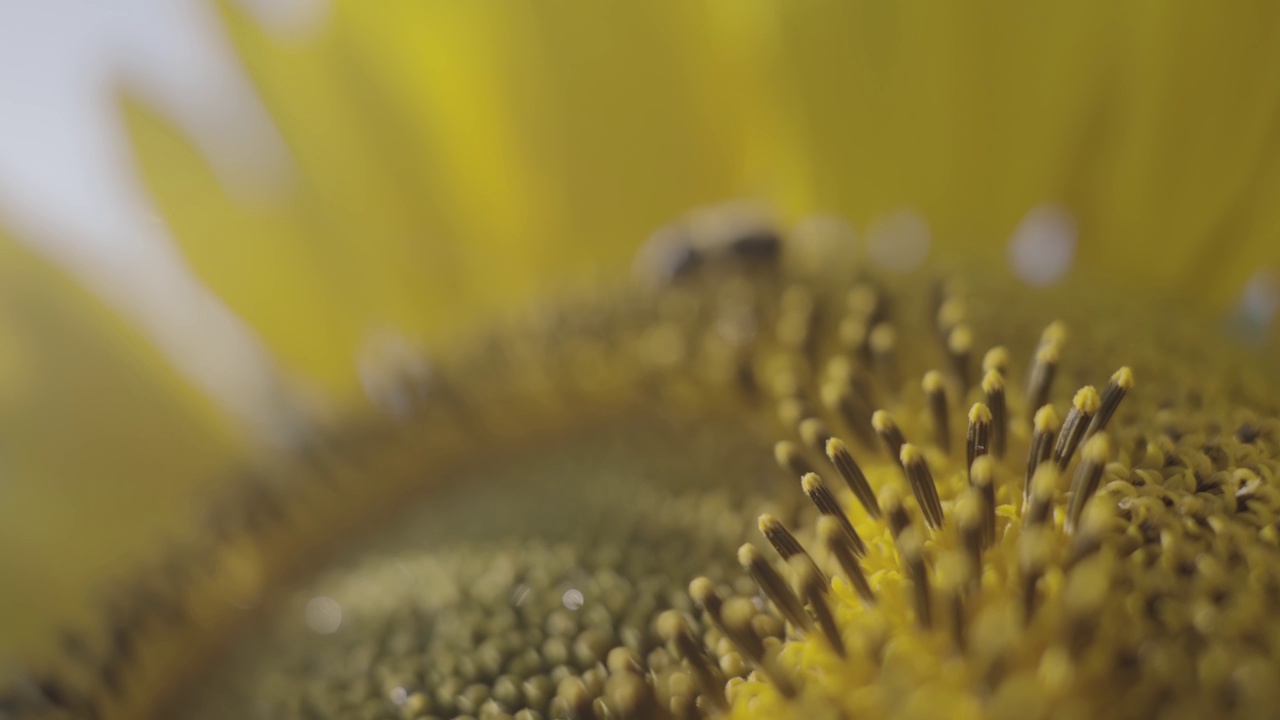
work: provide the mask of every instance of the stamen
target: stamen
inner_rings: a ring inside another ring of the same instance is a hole
[[[1032,437],[1029,447],[1026,475],[1025,474],[1023,499],[1025,505],[1030,496],[1032,479],[1038,467],[1050,459],[1059,427],[1059,419],[1057,413],[1051,405],[1045,405],[1035,412]]]
[[[898,537],[897,543],[905,574],[913,586],[913,603],[918,622],[927,629],[932,627],[932,610],[931,593],[924,554],[924,544],[917,527],[908,527]]]
[[[782,470],[797,478],[814,471],[812,464],[807,460],[799,446],[792,442],[784,440],[776,443],[774,447],[774,453],[775,461]]]
[[[721,615],[724,599],[715,588],[714,584],[709,578],[699,576],[689,583],[689,592],[691,597],[699,607],[701,607],[714,624],[718,626],[722,624]]]
[[[766,655],[766,649],[762,639],[754,628],[753,621],[758,612],[749,598],[733,597],[724,602],[722,609],[722,631],[746,658],[753,662],[774,684],[785,698],[795,695],[795,687],[772,659]]]
[[[853,385],[847,381],[829,380],[821,386],[821,399],[824,406],[844,423],[845,427],[854,432],[860,441],[869,446],[874,442],[869,427],[870,412],[867,405],[857,393]]]
[[[1112,416],[1127,393],[1133,387],[1134,381],[1133,372],[1127,367],[1120,367],[1111,377],[1102,395],[1100,408],[1089,424],[1086,439],[1105,429]]]
[[[818,519],[817,528],[818,534],[830,554],[835,558],[847,580],[866,604],[870,605],[875,604],[875,595],[854,553],[854,549],[845,530],[835,518],[824,516]]]
[[[1073,533],[1088,501],[1096,491],[1106,465],[1110,460],[1112,452],[1112,442],[1106,434],[1099,434],[1086,441],[1082,450],[1082,461],[1073,480],[1071,488],[1072,496],[1070,500],[1065,521],[1065,532]]]
[[[865,475],[854,459],[845,444],[837,438],[831,438],[826,445],[826,454],[848,485],[850,489],[871,517],[878,519],[881,515],[881,508],[871,487]]]
[[[687,662],[702,695],[721,712],[729,710],[724,694],[725,680],[702,645],[694,636],[681,614],[675,610],[668,610],[658,617],[657,626],[659,637],[668,643],[674,645],[677,653]]]
[[[784,561],[796,555],[805,553],[804,548],[777,518],[769,514],[762,514],[758,520],[758,526],[760,531],[775,549]]]
[[[977,488],[971,487],[963,491],[955,503],[954,510],[961,536],[961,540],[965,555],[971,566],[971,578],[977,580],[982,566],[981,559],[984,543],[983,501]]]
[[[959,324],[949,334],[947,338],[947,351],[952,363],[954,373],[961,388],[968,388],[970,383],[972,358],[973,335],[971,329],[966,324]]]
[[[982,368],[984,375],[994,370],[1007,378],[1010,359],[1010,355],[1007,349],[1002,346],[997,346],[990,349],[984,356],[982,363]]]
[[[872,415],[871,424],[877,435],[881,440],[886,451],[890,457],[899,462],[902,447],[905,442],[904,436],[890,415],[885,410],[878,410]]]
[[[1047,527],[1033,527],[1026,529],[1020,541],[1019,564],[1023,582],[1023,602],[1024,622],[1029,623],[1033,617],[1037,603],[1037,586],[1047,567],[1052,554],[1054,536]]]
[[[986,403],[992,415],[991,452],[996,458],[1003,459],[1005,452],[1007,428],[1007,412],[1005,392],[1004,375],[997,370],[987,370],[982,382],[982,389],[986,398]]]
[[[1065,420],[1054,449],[1054,460],[1060,469],[1065,470],[1079,444],[1083,438],[1091,420],[1099,410],[1101,400],[1096,390],[1091,386],[1085,386],[1078,391],[1073,399],[1072,407]]]
[[[769,514],[764,514],[759,517],[758,526],[760,531],[775,549],[783,560],[789,562],[793,557],[802,556],[813,565],[813,560],[794,536],[777,518]]]
[[[1066,563],[1069,568],[1097,551],[1102,545],[1104,539],[1111,530],[1115,519],[1116,507],[1114,501],[1095,494],[1086,504],[1075,530]]]
[[[935,370],[931,370],[924,374],[922,386],[929,408],[934,430],[935,442],[943,452],[950,452],[950,433],[947,398],[942,374]]]
[[[1040,408],[1048,403],[1052,384],[1059,360],[1059,350],[1057,344],[1041,345],[1036,352],[1030,374],[1026,395],[1029,408]]]
[[[1045,463],[1037,469],[1030,484],[1030,496],[1023,513],[1023,521],[1024,529],[1044,524],[1049,517],[1061,472],[1054,464]]]
[[[971,468],[975,460],[989,452],[992,420],[992,414],[986,405],[980,402],[973,405],[968,415],[969,422],[966,438],[966,469],[971,475]]]
[[[824,454],[826,443],[832,436],[825,422],[817,418],[806,418],[798,424],[798,433],[803,444],[819,455]]]
[[[955,553],[946,553],[940,559],[937,566],[937,584],[945,601],[944,609],[947,615],[947,624],[957,649],[963,651],[967,645],[966,629],[967,625],[965,606],[965,596],[974,585],[973,578],[973,570],[967,558]]]
[[[753,621],[758,611],[753,603],[747,598],[735,596],[724,601],[721,612],[722,629],[746,659],[760,666],[765,656],[763,640],[755,630]]]
[[[901,490],[895,484],[886,484],[881,489],[878,496],[880,504],[883,510],[886,522],[894,539],[898,539],[906,528],[910,526],[910,516],[904,504]]]
[[[802,478],[801,483],[803,491],[816,507],[822,515],[834,518],[839,522],[849,536],[850,541],[857,555],[861,557],[865,555],[867,549],[865,544],[839,505],[836,499],[818,475],[814,473],[809,473]]]
[[[944,518],[941,504],[934,481],[924,455],[919,449],[909,443],[903,443],[900,457],[908,482],[912,489],[927,524],[934,530],[942,526]]]
[[[970,482],[980,502],[978,509],[982,532],[982,547],[989,547],[995,544],[996,520],[996,500],[994,483],[995,479],[995,461],[989,456],[983,456],[976,459],[971,469],[970,476]]]
[[[845,656],[845,646],[826,596],[826,581],[813,567],[800,562],[796,567],[797,581],[801,596],[811,609],[819,627],[837,655],[841,657]]]
[[[812,628],[812,621],[804,609],[800,600],[782,577],[754,545],[748,543],[741,546],[738,552],[738,559],[741,566],[751,577],[763,593],[774,605],[785,619],[802,632]]]

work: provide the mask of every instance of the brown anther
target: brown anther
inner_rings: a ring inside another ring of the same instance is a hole
[[[1039,580],[1043,576],[1051,558],[1054,538],[1050,530],[1044,527],[1032,527],[1025,530],[1020,540],[1019,555],[1019,567],[1022,577],[1022,586],[1024,622],[1029,623],[1034,616],[1038,598],[1037,587]]]
[[[774,457],[777,464],[784,472],[797,478],[814,471],[812,464],[807,460],[802,449],[794,442],[783,440],[774,444]]]
[[[812,564],[813,560],[794,536],[777,518],[769,514],[764,514],[759,517],[758,526],[760,531],[783,560],[789,562],[796,557],[802,557],[808,562]]]
[[[952,363],[953,372],[961,388],[968,388],[971,382],[971,375],[973,336],[970,328],[964,324],[960,324],[951,330],[947,338],[947,351]]]
[[[947,625],[956,648],[962,652],[967,646],[967,621],[965,605],[965,597],[976,585],[974,574],[976,570],[971,564],[968,558],[955,553],[945,553],[937,563],[936,583],[943,599]]]
[[[987,406],[991,414],[991,453],[997,458],[1002,459],[1005,453],[1008,421],[1004,379],[1004,375],[995,369],[986,372],[981,384],[985,397]]]
[[[981,570],[981,561],[984,544],[983,500],[978,489],[971,487],[964,490],[956,501],[954,511],[965,556],[972,567],[971,578],[975,583]]]
[[[982,533],[982,547],[991,547],[995,542],[996,523],[995,462],[990,456],[981,456],[975,460],[970,473],[970,483],[980,502],[979,510]]]
[[[1030,496],[1031,481],[1037,468],[1051,458],[1059,426],[1059,419],[1057,413],[1051,405],[1046,405],[1038,409],[1034,417],[1032,438],[1029,447],[1027,467],[1024,483],[1023,501],[1025,505]]]
[[[824,516],[818,519],[817,528],[818,535],[831,555],[837,561],[846,579],[866,604],[875,604],[875,595],[863,571],[845,530],[835,518]]]
[[[884,513],[884,517],[892,535],[896,540],[906,528],[910,526],[910,516],[904,503],[902,493],[898,486],[891,484],[887,484],[881,488],[878,498]]]
[[[760,531],[784,560],[788,560],[792,556],[804,553],[804,549],[796,539],[776,517],[768,514],[762,514],[758,520],[758,526]]]
[[[971,473],[971,468],[974,462],[978,457],[988,454],[990,450],[992,427],[992,415],[988,407],[980,402],[973,405],[968,415],[968,425],[966,437],[966,470]]]
[[[928,526],[933,529],[941,528],[944,520],[943,512],[936,485],[924,455],[919,449],[909,443],[904,443],[901,449],[900,458],[906,477]]]
[[[866,545],[851,523],[834,496],[819,476],[814,473],[809,473],[801,479],[802,490],[822,515],[834,518],[838,521],[847,534],[856,554],[860,557],[866,555]]]
[[[674,645],[677,653],[687,662],[702,695],[716,708],[721,711],[728,710],[728,705],[724,696],[725,679],[701,643],[697,640],[679,612],[674,610],[669,610],[660,615],[657,622],[658,635],[665,641]]]
[[[738,553],[738,559],[741,566],[751,576],[762,592],[774,605],[785,619],[800,630],[805,631],[811,629],[812,623],[801,602],[785,580],[754,545],[749,543],[741,546]]]
[[[887,454],[897,462],[901,462],[900,458],[901,448],[905,442],[905,438],[893,418],[884,410],[877,410],[872,414],[871,425],[875,432],[880,439]]]
[[[766,653],[764,642],[755,630],[753,620],[758,611],[749,599],[741,597],[735,597],[725,601],[722,611],[722,630],[742,655],[765,673],[784,697],[789,697],[795,694],[795,688],[788,677]]]
[[[1030,485],[1030,497],[1023,511],[1023,522],[1024,528],[1037,526],[1045,524],[1052,509],[1053,502],[1060,476],[1060,470],[1054,464],[1046,463],[1039,467],[1033,476]]]
[[[880,518],[881,510],[874,493],[866,477],[843,442],[836,438],[831,438],[826,445],[826,454],[847,484],[855,496],[870,516],[874,518]]]
[[[796,565],[797,583],[801,596],[811,609],[819,627],[837,655],[841,657],[845,656],[845,646],[826,596],[827,592],[826,581],[815,568],[803,563]]]
[[[1091,421],[1100,408],[1101,400],[1096,390],[1091,386],[1084,386],[1076,394],[1058,437],[1054,450],[1054,460],[1060,469],[1065,470],[1070,462],[1078,446],[1083,439]]]
[[[1082,460],[1072,481],[1071,490],[1072,495],[1070,499],[1065,520],[1065,528],[1068,533],[1073,533],[1087,503],[1096,491],[1106,465],[1111,460],[1112,446],[1110,438],[1105,434],[1098,434],[1086,441],[1081,452]]]
[[[1059,360],[1059,347],[1055,344],[1043,345],[1037,349],[1032,367],[1029,376],[1028,388],[1026,394],[1028,408],[1040,408],[1048,403],[1054,377],[1056,373]]]
[[[925,373],[922,383],[922,387],[930,413],[934,432],[935,444],[944,452],[950,452],[950,428],[947,397],[942,374],[935,370]]]
[[[1133,387],[1134,381],[1133,372],[1127,367],[1120,367],[1111,377],[1102,394],[1100,408],[1090,421],[1085,435],[1086,439],[1105,429],[1111,418],[1128,391]]]
[[[924,554],[924,542],[917,527],[908,527],[898,537],[897,544],[906,576],[913,586],[913,604],[917,620],[925,629],[931,628],[933,623],[931,589],[929,581],[927,565]]]
[[[691,581],[689,585],[689,594],[696,604],[703,609],[714,622],[718,625],[721,610],[724,600],[710,579],[700,576]]]
[[[758,611],[749,598],[735,596],[726,600],[722,610],[722,628],[726,635],[746,659],[759,664],[764,657],[765,650],[762,638],[755,632],[753,621]]]

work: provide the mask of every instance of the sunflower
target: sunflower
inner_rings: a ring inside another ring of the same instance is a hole
[[[185,373],[150,327],[16,241],[6,239],[2,413],[7,475],[0,497],[6,649],[14,661],[0,680],[0,713],[17,717],[355,718],[518,717],[1269,717],[1275,708],[1280,596],[1280,434],[1273,350],[1277,216],[1280,13],[1268,4],[1018,4],[750,3],[506,4],[338,0],[314,36],[280,37],[231,4],[215,8],[288,149],[294,172],[282,190],[239,192],[196,140],[139,94],[119,100],[140,172],[186,262],[267,352],[280,384],[247,392],[266,423],[229,415],[227,398]]]

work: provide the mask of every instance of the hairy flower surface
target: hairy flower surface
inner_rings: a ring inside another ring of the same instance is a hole
[[[645,288],[577,298],[434,359],[430,374],[399,376],[415,404],[404,423],[352,419],[297,455],[240,477],[209,503],[195,532],[166,548],[112,599],[101,622],[64,636],[62,656],[5,695],[16,717],[131,717],[146,710],[167,717],[521,717],[1266,717],[1273,711],[1280,626],[1269,620],[1280,600],[1275,367],[1185,311],[1179,324],[1153,321],[1173,310],[1138,298],[1072,291],[1052,299],[953,275],[879,276],[831,251],[814,259],[764,227],[740,228],[717,245],[692,243]]]

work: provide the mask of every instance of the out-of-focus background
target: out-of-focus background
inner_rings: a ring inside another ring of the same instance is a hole
[[[897,272],[941,256],[987,263],[1015,282],[1050,286],[1078,273],[1139,292],[1180,294],[1261,331],[1272,326],[1280,296],[1280,73],[1280,8],[1271,3],[1117,2],[1025,3],[1007,0],[931,3],[647,0],[643,2],[392,0],[0,0],[0,598],[0,657],[48,641],[54,619],[82,618],[103,582],[187,522],[196,490],[241,454],[290,447],[315,419],[357,404],[395,404],[379,392],[379,373],[545,293],[621,277],[650,231],[693,207],[745,196],[762,202],[799,231],[858,243],[868,261]]]

